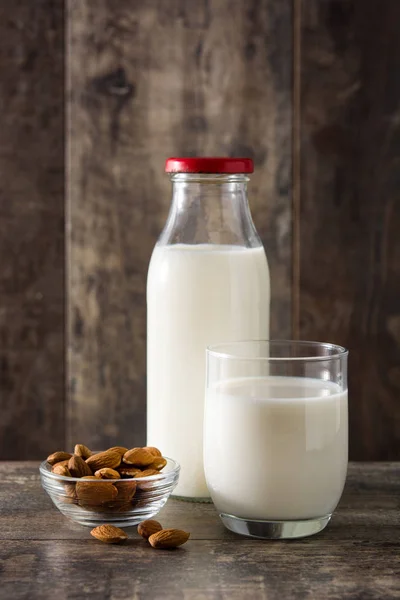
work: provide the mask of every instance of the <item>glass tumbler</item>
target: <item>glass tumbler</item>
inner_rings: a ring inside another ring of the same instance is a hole
[[[206,480],[213,501],[225,526],[236,533],[259,538],[279,539],[303,537],[317,533],[326,527],[341,497],[347,472],[348,454],[348,417],[347,364],[348,352],[345,348],[327,343],[296,341],[241,341],[221,344],[207,348],[207,375],[204,432],[204,460]]]

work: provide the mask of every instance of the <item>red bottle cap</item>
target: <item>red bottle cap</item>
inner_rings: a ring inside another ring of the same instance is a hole
[[[213,174],[224,173],[228,174],[243,173],[253,173],[254,169],[253,160],[249,158],[210,157],[173,157],[166,160],[165,169],[166,173],[196,173]]]

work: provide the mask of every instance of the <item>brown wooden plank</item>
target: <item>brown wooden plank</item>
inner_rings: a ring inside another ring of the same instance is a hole
[[[0,473],[3,484],[0,488],[0,569],[1,575],[0,598],[94,598],[98,599],[125,598],[239,599],[320,598],[328,599],[361,598],[398,598],[400,591],[400,514],[399,510],[400,484],[400,463],[350,464],[346,490],[337,512],[328,528],[317,536],[293,542],[272,542],[248,539],[228,532],[222,526],[212,505],[188,503],[170,500],[158,517],[164,526],[183,527],[192,533],[189,542],[178,551],[155,551],[137,535],[134,528],[128,528],[129,539],[124,546],[107,546],[93,539],[88,528],[76,526],[51,507],[37,479],[37,463],[2,463]]]
[[[68,309],[71,441],[81,440],[96,448],[116,443],[143,444],[145,435],[145,372],[146,311],[145,298],[146,273],[151,252],[165,221],[170,201],[170,184],[163,172],[165,158],[170,155],[211,154],[251,155],[257,167],[250,187],[252,213],[267,248],[273,283],[271,330],[274,337],[290,337],[290,281],[291,235],[290,231],[291,93],[291,0],[250,2],[219,0],[149,0],[141,3],[134,0],[70,0],[68,16],[69,123],[68,200],[69,254]]]
[[[301,319],[300,334],[301,338],[325,340],[345,345],[350,349],[350,449],[352,458],[367,460],[398,459],[400,455],[400,413],[399,406],[400,384],[400,246],[398,242],[400,227],[399,167],[400,149],[399,107],[400,87],[400,38],[398,28],[400,20],[400,3],[395,0],[364,0],[309,0],[302,1],[298,50],[301,54],[301,102],[300,111],[301,132],[300,265],[301,269],[300,296]]]
[[[64,183],[63,47],[64,17],[62,0],[29,2],[25,0],[0,1],[0,104],[1,122],[0,145],[0,324],[0,458],[39,458],[64,441],[64,212],[63,191]]]

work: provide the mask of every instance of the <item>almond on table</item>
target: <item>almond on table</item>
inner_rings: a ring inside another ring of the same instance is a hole
[[[190,534],[182,530],[174,529],[164,529],[160,531],[151,535],[148,540],[152,547],[158,549],[170,549],[175,548],[187,542],[190,536]]]
[[[120,543],[124,541],[128,538],[127,534],[121,529],[112,525],[107,524],[96,527],[90,531],[91,535],[100,541],[105,543],[114,544]]]
[[[149,519],[144,521],[139,524],[137,530],[139,534],[146,540],[152,535],[162,530],[162,526],[157,520]]]

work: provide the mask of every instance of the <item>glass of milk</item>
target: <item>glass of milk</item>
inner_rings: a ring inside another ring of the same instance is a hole
[[[207,349],[207,373],[204,427],[204,465],[207,485],[214,503],[225,526],[232,531],[252,537],[278,539],[303,537],[317,533],[326,527],[341,497],[346,477],[348,458],[348,432],[347,349],[328,343],[293,341],[241,341],[215,345]]]

